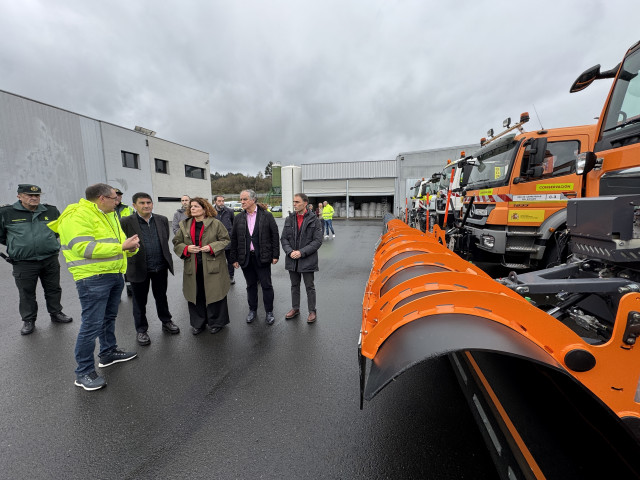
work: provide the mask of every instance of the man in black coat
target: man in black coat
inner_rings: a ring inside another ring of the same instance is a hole
[[[285,319],[291,319],[298,316],[300,311],[300,283],[303,278],[305,284],[309,314],[307,319],[307,323],[314,323],[317,317],[316,312],[316,294],[314,282],[314,272],[318,271],[318,250],[322,244],[323,237],[320,223],[314,212],[307,209],[308,201],[307,195],[303,193],[294,194],[293,206],[295,211],[286,218],[281,238],[282,246],[286,256],[285,263],[285,269],[289,272],[291,283],[292,309],[285,315]]]
[[[173,263],[169,243],[170,228],[167,217],[157,214],[152,214],[153,204],[151,197],[145,193],[140,192],[133,195],[132,201],[136,213],[121,219],[121,226],[128,238],[136,234],[140,240],[140,248],[138,254],[128,258],[126,279],[131,282],[133,297],[133,312],[138,344],[143,345],[150,345],[150,338],[147,333],[148,325],[146,314],[146,307],[150,283],[155,302],[158,316],[162,323],[162,330],[171,334],[179,333],[179,327],[172,322],[172,318],[168,305],[167,294],[168,272],[173,273]]]
[[[222,222],[230,236],[233,225],[235,214],[233,210],[225,206],[223,195],[217,195],[213,198],[215,207],[217,214],[217,219]],[[225,249],[225,253],[227,261],[228,271],[231,285],[235,285],[233,263],[230,258],[230,244]]]
[[[273,312],[274,291],[271,280],[271,265],[278,262],[280,252],[278,227],[272,215],[262,206],[257,204],[257,197],[254,190],[243,190],[240,199],[243,211],[235,217],[231,235],[231,260],[236,269],[241,267],[247,284],[248,305],[250,310],[246,320],[249,324],[255,319],[258,303],[258,294],[257,285],[259,280],[262,289],[264,306],[266,313],[266,324],[272,325],[275,319]]]

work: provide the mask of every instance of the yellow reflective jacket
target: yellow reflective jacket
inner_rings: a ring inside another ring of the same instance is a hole
[[[130,207],[122,203],[117,206],[116,205],[115,214],[119,221],[121,221],[123,217],[125,217],[129,216],[133,213],[131,208]]]
[[[113,273],[126,273],[127,261],[126,257],[134,255],[137,251],[133,252],[123,251],[122,244],[127,238],[121,228],[120,223],[114,212],[106,213],[99,210],[97,204],[81,198],[79,203],[68,205],[58,219],[48,224],[49,228],[60,235],[61,248],[69,270],[76,281],[98,274]]]
[[[324,220],[331,220],[333,216],[334,212],[334,211],[333,207],[329,204],[328,204],[323,208],[322,213],[322,215]]]

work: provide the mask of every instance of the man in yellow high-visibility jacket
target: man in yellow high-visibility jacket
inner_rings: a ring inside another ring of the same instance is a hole
[[[332,224],[332,219],[334,214],[334,210],[332,206],[325,200],[323,203],[322,215],[324,222],[326,232],[324,238],[329,238],[329,231],[330,229],[334,239],[335,237],[335,233]]]
[[[123,275],[127,267],[127,257],[136,254],[139,246],[138,236],[126,237],[115,214],[117,193],[111,186],[100,183],[88,187],[85,192],[86,198],[68,206],[58,219],[48,224],[53,231],[59,234],[63,252],[68,268],[75,280],[82,310],[82,320],[75,348],[75,355],[77,363],[75,385],[86,390],[98,390],[106,385],[105,379],[96,373],[94,356],[95,338],[100,339],[99,368],[130,360],[138,355],[134,352],[126,352],[117,348],[115,333],[115,322],[124,284]]]

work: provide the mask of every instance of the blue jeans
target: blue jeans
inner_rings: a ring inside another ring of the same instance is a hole
[[[124,283],[123,276],[118,273],[110,273],[93,276],[76,281],[76,285],[82,310],[81,317],[81,324],[75,348],[75,357],[78,365],[75,371],[77,376],[88,374],[95,371],[95,361],[94,357],[95,339],[99,339],[100,346],[99,357],[107,355],[117,348],[115,333],[115,323]]]
[[[332,219],[325,219],[324,221],[327,237],[329,234],[329,229],[331,229],[331,233],[334,234],[335,234],[332,224]]]

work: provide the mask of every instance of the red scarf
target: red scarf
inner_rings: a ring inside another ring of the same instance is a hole
[[[204,226],[204,221],[203,223],[197,243],[196,242],[195,234],[196,230],[196,220],[192,216],[192,222],[190,228],[190,237],[194,246],[202,246],[202,237],[205,229]],[[185,255],[190,256],[190,255],[187,251],[187,246],[185,249]],[[195,269],[197,273],[197,260],[195,263]]]

